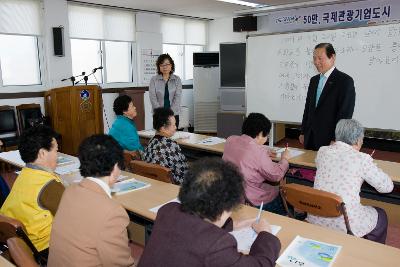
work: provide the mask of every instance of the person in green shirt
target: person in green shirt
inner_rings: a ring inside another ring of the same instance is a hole
[[[117,117],[112,126],[108,134],[113,137],[121,146],[125,150],[131,151],[144,150],[140,142],[136,126],[133,120],[137,115],[136,108],[133,104],[131,97],[123,95],[116,98],[113,105],[113,109]]]

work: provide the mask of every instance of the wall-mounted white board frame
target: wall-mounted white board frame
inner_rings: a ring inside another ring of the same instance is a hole
[[[247,113],[258,112],[265,114],[273,122],[301,123],[308,86],[310,78],[317,73],[312,61],[313,48],[320,42],[331,42],[336,50],[336,67],[354,78],[356,92],[356,102],[353,118],[358,119],[366,128],[400,131],[400,24],[385,24],[363,27],[287,33],[279,33],[264,35],[249,35],[247,41],[246,82],[246,95]]]

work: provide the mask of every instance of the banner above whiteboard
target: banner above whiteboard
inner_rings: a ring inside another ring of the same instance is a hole
[[[366,1],[362,1],[310,7],[278,11],[272,12],[265,16],[260,16],[259,28],[262,29],[261,32],[269,33],[280,32],[312,30],[318,29],[339,28],[356,27],[365,25],[391,23],[400,21],[400,1],[393,0],[373,1],[370,0]]]

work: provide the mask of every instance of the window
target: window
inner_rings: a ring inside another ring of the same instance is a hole
[[[130,43],[126,42],[121,42],[105,41],[106,60],[107,80],[108,83],[117,82],[131,82],[132,80],[131,59],[131,55],[132,47]]]
[[[163,52],[171,55],[175,63],[175,74],[181,77],[182,80],[188,80],[193,78],[193,52],[200,52],[204,51],[206,43],[206,22],[198,20],[167,17],[162,17],[161,24],[161,29],[163,36]]]
[[[87,40],[71,39],[71,46],[72,68],[73,76],[82,75],[84,71],[86,75],[90,74],[93,69],[97,67],[102,65],[101,58],[101,42],[93,40]],[[88,81],[90,83],[102,83],[102,79],[101,72],[97,71],[94,75],[89,76]],[[76,81],[77,82],[84,77],[78,77]]]
[[[22,0],[18,1],[8,0],[2,0],[0,3],[0,86],[36,85],[41,84],[41,76],[39,52],[39,40],[41,33],[41,14],[39,1],[31,0]]]
[[[174,74],[178,75],[182,80],[184,77],[184,63],[183,59],[184,49],[184,45],[164,44],[163,45],[163,53],[167,53],[171,56],[174,61],[175,65],[175,70]]]
[[[41,83],[37,42],[37,38],[33,36],[6,35],[0,34],[0,62],[2,82],[3,86],[16,85],[35,85]]]
[[[74,76],[79,75],[84,71],[89,75],[95,67],[103,66],[103,71],[99,70],[96,72],[95,77],[89,77],[88,83],[95,83],[97,78],[98,83],[112,83],[133,82],[134,63],[135,43],[135,15],[131,12],[112,9],[92,7],[71,4],[68,6],[71,43],[72,69]]]

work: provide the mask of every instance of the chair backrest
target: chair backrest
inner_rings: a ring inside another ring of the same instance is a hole
[[[0,134],[16,133],[15,134],[16,136],[18,132],[18,128],[16,120],[14,107],[5,105],[6,106],[0,106]]]
[[[288,207],[288,203],[295,208],[317,216],[326,217],[337,217],[343,215],[345,222],[348,234],[352,234],[349,223],[345,205],[341,197],[335,194],[328,192],[312,188],[312,187],[297,184],[291,183],[293,184],[285,184],[280,187],[280,191],[283,201],[286,210],[290,217],[294,218]]]
[[[18,117],[18,121],[19,127],[21,133],[26,129],[38,124],[42,124],[44,122],[43,120],[43,116],[41,112],[40,104],[21,104],[16,107]]]
[[[133,173],[141,175],[150,178],[164,182],[171,183],[171,171],[170,169],[157,164],[149,163],[142,161],[134,160],[130,162],[130,167],[133,172]]]
[[[26,235],[23,224],[19,221],[13,218],[0,214],[0,242],[3,243],[7,243],[9,239],[13,238],[17,238],[21,239],[25,243],[32,253],[37,262],[42,262],[44,261],[37,250],[32,243],[27,235]],[[10,250],[10,254],[12,255],[12,253]]]
[[[126,170],[132,172],[132,170],[130,168],[130,162],[133,160],[141,160],[139,151],[132,151],[124,150],[123,154],[124,158],[125,171]]]
[[[17,266],[30,267],[39,267],[38,263],[35,260],[35,259],[31,250],[27,245],[21,238],[17,237],[12,237],[7,240],[7,244],[9,252],[10,255],[12,259]]]

